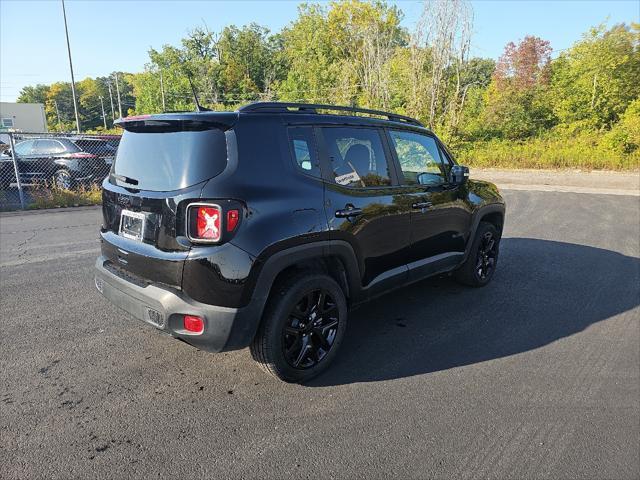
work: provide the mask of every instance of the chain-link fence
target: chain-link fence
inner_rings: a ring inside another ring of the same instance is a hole
[[[73,204],[92,203],[91,199],[97,197],[102,180],[107,176],[115,157],[120,139],[118,135],[63,134],[42,133],[0,133],[0,210],[7,210],[37,206],[58,206],[69,203]]]

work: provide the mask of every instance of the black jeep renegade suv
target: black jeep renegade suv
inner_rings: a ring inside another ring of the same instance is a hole
[[[344,337],[349,309],[391,289],[444,272],[453,272],[458,280],[472,286],[485,286],[495,273],[506,205],[494,184],[468,179],[468,169],[458,165],[437,137],[412,118],[378,111],[323,105],[272,103],[253,103],[234,112],[169,113],[125,118],[118,123],[125,130],[110,175],[103,183],[103,225],[101,229],[101,254],[96,263],[96,287],[103,295],[130,314],[198,348],[214,352],[250,347],[253,358],[267,370],[285,381],[302,382],[318,374],[333,360]]]

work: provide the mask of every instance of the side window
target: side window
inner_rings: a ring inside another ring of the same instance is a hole
[[[34,142],[32,141],[22,141],[24,142],[17,143],[15,146],[15,152],[19,155],[27,155],[31,153],[32,147]]]
[[[388,165],[379,131],[371,128],[358,128],[326,127],[322,129],[330,160],[335,183],[342,185],[354,187],[371,187],[392,185]]]
[[[418,185],[439,185],[446,182],[443,167],[443,163],[437,143],[433,137],[428,136],[406,131],[391,131],[390,133],[406,184]]]
[[[35,144],[35,151],[34,153],[42,155],[47,154],[61,153],[64,152],[64,148],[60,142],[53,140],[37,140]]]
[[[321,176],[313,131],[311,127],[290,127],[289,132],[290,145],[293,157],[297,166],[306,173],[317,177]]]
[[[51,153],[61,153],[65,152],[66,149],[62,143],[56,140],[52,140],[51,143]]]
[[[35,140],[33,143],[32,154],[35,155],[41,155],[45,153],[46,153],[45,146],[46,148],[45,142],[47,141],[41,140]]]

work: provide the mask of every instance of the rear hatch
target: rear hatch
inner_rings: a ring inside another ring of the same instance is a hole
[[[200,198],[202,188],[208,180],[220,174],[227,165],[227,131],[230,126],[227,113],[220,119],[214,114],[138,116],[121,122],[124,131],[111,172],[103,184],[103,206],[102,251],[107,260],[104,266],[131,281],[161,283],[176,287],[181,287],[184,262],[191,248],[185,233],[185,211],[188,204]],[[191,118],[200,115],[210,117],[209,119]]]

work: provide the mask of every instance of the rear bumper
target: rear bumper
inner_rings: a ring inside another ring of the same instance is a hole
[[[108,260],[104,255],[96,259],[95,272],[95,284],[99,292],[113,303],[137,319],[145,322],[175,337],[183,340],[199,349],[211,352],[217,352],[247,347],[251,341],[261,314],[257,305],[250,304],[242,308],[233,308],[210,305],[198,302],[186,296],[177,289],[151,284],[140,284],[117,274],[113,269],[106,268]],[[184,330],[182,321],[185,314],[201,316],[204,320],[205,326],[203,334],[193,334]]]

